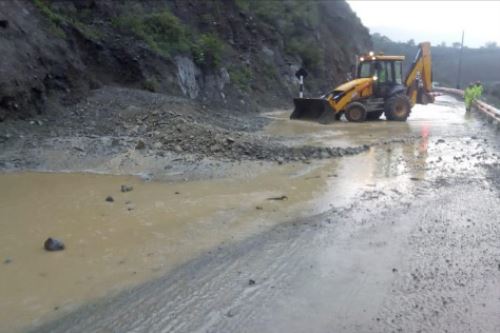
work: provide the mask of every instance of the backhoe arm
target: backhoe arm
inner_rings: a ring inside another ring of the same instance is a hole
[[[405,85],[407,88],[407,94],[411,101],[412,105],[417,103],[422,104],[426,104],[429,102],[433,102],[433,98],[430,94],[432,87],[432,77],[430,43],[428,42],[419,43],[419,49],[410,70],[407,75],[405,81]]]

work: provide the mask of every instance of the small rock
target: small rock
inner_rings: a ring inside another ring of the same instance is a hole
[[[179,145],[175,145],[174,147],[174,151],[178,153],[181,153],[183,150],[181,146]]]
[[[46,251],[60,251],[65,249],[65,246],[63,242],[59,240],[49,237],[44,243],[44,247]]]
[[[210,151],[214,153],[218,152],[222,150],[222,148],[219,144],[215,144],[216,145],[212,145],[210,148]]]
[[[263,210],[263,207],[261,206],[256,206],[255,209],[258,210]]]
[[[144,141],[140,140],[139,140],[136,145],[135,148],[137,150],[141,150],[145,148],[145,144]]]
[[[226,142],[230,144],[234,143],[236,141],[231,137],[226,137]]]
[[[278,200],[276,201],[288,200],[288,197],[285,195],[284,195],[277,197],[272,197],[266,199],[268,200]]]
[[[179,195],[181,193],[177,191],[173,194]]]
[[[127,185],[121,185],[121,192],[129,192],[133,190],[133,186]]]
[[[12,261],[12,259],[10,258],[6,258],[3,263],[6,264],[10,264]]]
[[[105,201],[108,202],[114,202],[114,200],[112,196],[107,196],[109,197],[106,197]]]
[[[392,268],[392,272],[395,273],[399,271],[395,268]]]
[[[257,284],[256,283],[256,281],[252,279],[249,279],[248,284],[250,286]]]
[[[154,143],[153,147],[156,149],[161,149],[163,145],[161,142],[157,142],[155,143]]]
[[[443,139],[438,139],[437,141],[438,145],[439,143],[443,143],[446,141]]]

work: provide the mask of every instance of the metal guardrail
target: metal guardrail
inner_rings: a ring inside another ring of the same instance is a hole
[[[479,110],[481,111],[487,116],[498,122],[500,122],[500,110],[482,101],[478,100],[474,102],[474,106]],[[457,89],[440,87],[440,88],[433,89],[437,92],[439,92],[456,96],[463,98],[464,96],[464,91],[462,90]]]

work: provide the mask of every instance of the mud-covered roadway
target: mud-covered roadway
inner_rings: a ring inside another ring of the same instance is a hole
[[[180,139],[173,144],[160,128],[138,137],[122,135],[98,136],[68,133],[64,136],[40,134],[38,144],[16,135],[23,128],[13,126],[0,154],[4,171],[0,176],[0,254],[5,261],[0,267],[0,331],[80,332],[500,332],[500,142],[497,131],[474,112],[466,113],[462,102],[443,95],[434,105],[415,107],[407,123],[377,121],[358,124],[339,122],[328,126],[286,119],[289,112],[272,112],[256,119],[203,128],[217,137],[204,152],[196,151]],[[61,237],[68,247],[60,253],[45,253],[40,245],[46,236]],[[121,184],[133,185],[133,190],[124,194],[119,191]],[[114,203],[105,202],[106,195],[113,195]],[[42,173],[38,171],[72,171],[67,173]],[[238,142],[245,146],[240,150],[231,146]],[[174,133],[184,133],[182,125]]]

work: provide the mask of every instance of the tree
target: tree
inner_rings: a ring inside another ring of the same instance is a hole
[[[444,42],[443,40],[439,46],[444,48],[447,47],[445,40]]]
[[[484,46],[484,48],[489,49],[497,49],[498,47],[497,42],[491,41],[489,42],[487,42]]]
[[[460,48],[461,47],[461,43],[459,42],[453,42],[452,45],[453,48]]]
[[[411,39],[407,41],[407,44],[412,47],[416,46],[415,45],[415,43],[414,39]]]

